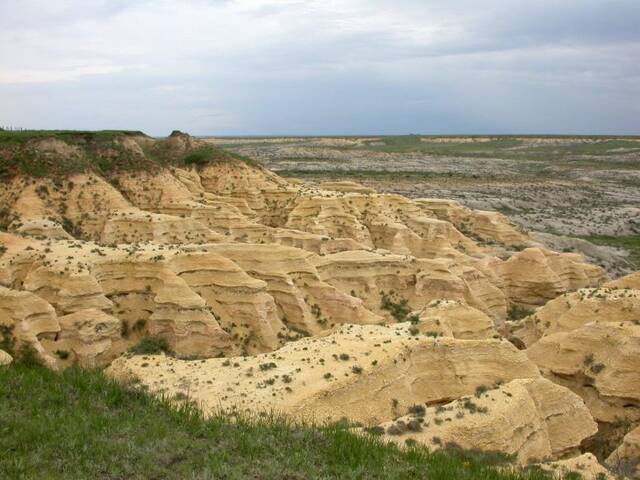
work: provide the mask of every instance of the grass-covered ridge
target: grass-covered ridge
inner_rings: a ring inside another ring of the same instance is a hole
[[[419,447],[398,448],[381,442],[376,436],[356,436],[344,425],[317,427],[295,425],[275,417],[264,417],[258,420],[238,419],[234,421],[222,416],[204,419],[198,409],[187,402],[172,402],[152,396],[138,389],[125,387],[106,378],[101,372],[83,370],[73,367],[59,374],[38,366],[19,364],[0,369],[0,478],[15,479],[245,479],[249,478],[270,479],[470,479],[503,480],[524,478],[534,480],[548,477],[537,471],[517,473],[497,466],[502,459],[498,456],[483,456],[467,452],[431,453]]]
[[[50,178],[63,177],[76,173],[92,171],[104,176],[109,176],[123,170],[152,170],[170,166],[183,167],[201,167],[213,162],[238,160],[249,162],[246,158],[223,150],[205,142],[199,141],[179,132],[175,132],[167,139],[154,139],[139,131],[124,131],[116,130],[94,131],[40,130],[9,131],[0,130],[0,179],[6,179],[19,175],[25,175],[37,178],[46,177]]]

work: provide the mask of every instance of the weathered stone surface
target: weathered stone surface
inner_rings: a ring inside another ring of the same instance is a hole
[[[3,350],[0,350],[0,367],[10,365],[13,361],[13,360],[12,356]]]
[[[596,289],[584,289],[557,297],[549,302],[527,318],[517,324],[511,326],[513,334],[520,339],[527,345],[531,345],[537,341],[543,336],[559,332],[568,332],[593,322],[626,322],[633,323],[640,319],[640,291],[627,289],[612,289],[604,287]]]
[[[636,427],[625,436],[622,442],[606,459],[605,464],[614,472],[634,478],[640,478],[640,427]]]
[[[453,443],[463,448],[515,454],[522,464],[547,458],[554,458],[576,452],[580,442],[597,431],[597,427],[583,401],[569,390],[542,378],[513,380],[506,384],[487,389],[479,389],[475,396],[466,396],[439,407],[421,408],[411,407],[412,413],[381,425],[385,432],[385,439],[402,444],[410,439],[435,449]]]
[[[585,453],[579,456],[553,462],[549,462],[536,465],[545,471],[554,474],[556,478],[565,478],[569,474],[579,475],[582,480],[613,480],[616,478],[609,470],[599,463],[595,455],[589,453]]]
[[[482,312],[460,301],[444,300],[437,300],[430,302],[422,311],[417,312],[418,320],[415,324],[415,329],[420,332],[430,334],[434,336],[444,336],[462,339],[485,339],[492,338],[497,335],[492,319]]]
[[[569,387],[583,398],[596,420],[600,422],[614,423],[623,420],[637,423],[640,419],[640,326],[629,322],[600,322],[590,323],[569,332],[560,332],[545,336],[526,350],[528,357],[540,367],[543,375],[557,383]]]
[[[220,407],[252,412],[273,409],[301,417],[322,420],[338,420],[343,416],[372,426],[395,416],[414,403],[441,404],[474,392],[477,387],[518,378],[539,378],[539,372],[526,356],[504,340],[460,340],[411,335],[406,324],[391,327],[346,325],[330,335],[310,338],[287,344],[276,352],[252,357],[207,360],[203,362],[185,362],[166,357],[154,357],[153,362],[145,362],[139,357],[116,359],[108,370],[109,374],[118,378],[137,377],[153,391],[162,391],[172,394],[188,389],[189,395],[210,411]]]

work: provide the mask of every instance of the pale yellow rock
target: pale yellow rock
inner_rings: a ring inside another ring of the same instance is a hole
[[[640,290],[640,272],[637,272],[630,274],[612,281],[610,281],[604,284],[603,287],[615,289],[631,289]]]
[[[469,231],[481,237],[509,245],[521,245],[528,240],[527,235],[519,231],[507,217],[497,212],[473,211],[452,200],[420,198],[415,201],[425,210],[431,212],[438,218],[450,222],[463,232]]]
[[[569,254],[560,254],[537,248],[528,248],[511,256],[506,262],[496,265],[496,272],[503,278],[505,293],[512,302],[527,307],[534,307],[541,305],[565,292],[580,288],[597,286],[607,278],[602,268],[581,262],[581,256]]]
[[[68,362],[74,362],[83,367],[94,368],[104,364],[111,360],[122,351],[123,347],[118,349],[116,344],[121,340],[121,324],[120,320],[97,309],[89,309],[58,317],[61,329],[54,342],[46,339],[42,341],[44,347],[51,351],[58,352],[69,352]]]
[[[482,312],[460,301],[450,300],[436,300],[429,303],[422,311],[416,312],[418,319],[414,326],[417,331],[434,335],[452,337],[460,339],[488,339],[497,335],[492,319]]]
[[[415,402],[444,403],[473,392],[479,386],[519,378],[539,378],[539,371],[525,356],[508,342],[497,340],[460,340],[409,335],[405,325],[391,327],[354,325],[341,327],[330,335],[303,339],[286,345],[275,352],[251,357],[206,360],[202,362],[187,362],[161,356],[145,360],[140,357],[120,358],[114,361],[107,371],[109,375],[122,379],[136,377],[153,391],[173,394],[186,392],[209,412],[222,408],[251,412],[275,410],[301,418],[323,420],[337,420],[344,416],[352,420],[374,425],[390,419]]]
[[[579,456],[553,462],[549,462],[535,465],[545,471],[553,474],[557,479],[566,478],[566,475],[571,473],[578,474],[582,480],[614,480],[616,477],[606,468],[599,463],[595,455],[589,453],[585,453]]]
[[[28,219],[19,223],[19,226],[14,224],[9,229],[19,234],[38,237],[43,237],[55,239],[72,239],[73,237],[67,232],[63,228],[59,223],[47,219],[39,218],[32,219]]]
[[[52,338],[61,330],[55,311],[51,305],[41,298],[31,293],[9,289],[0,286],[0,325],[9,332],[15,345],[18,349],[24,345],[34,350],[41,360],[54,369],[57,365],[56,359],[45,350],[41,343],[42,338]]]
[[[541,378],[513,380],[507,384],[479,391],[476,395],[463,397],[445,405],[428,408],[417,415],[415,413],[381,424],[385,431],[384,439],[403,444],[409,439],[438,449],[452,442],[463,448],[515,454],[520,464],[565,455],[576,451],[582,440],[597,432],[597,427],[583,401],[568,389]]]
[[[640,420],[640,326],[630,322],[595,322],[567,332],[559,332],[545,336],[528,348],[527,356],[538,365],[545,376],[558,384],[564,385],[581,395],[597,422],[614,423],[621,421],[636,422]]]
[[[0,367],[9,365],[13,362],[13,358],[8,353],[3,350],[0,350]]]
[[[533,314],[512,327],[512,333],[526,345],[531,345],[543,336],[559,332],[566,332],[577,329],[591,322],[632,322],[640,321],[640,290],[614,289],[603,287],[596,289],[584,289],[557,297],[538,309]]]

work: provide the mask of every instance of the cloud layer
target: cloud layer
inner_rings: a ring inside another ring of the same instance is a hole
[[[232,0],[62,0],[54,2],[35,0],[3,0],[0,27],[0,124],[36,128],[133,128],[160,135],[176,127],[196,134],[535,133],[601,133],[640,134],[640,6],[637,0]]]

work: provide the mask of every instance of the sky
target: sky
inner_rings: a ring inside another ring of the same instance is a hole
[[[162,136],[177,128],[195,135],[472,134],[640,134],[640,0],[0,0],[0,126],[61,129],[131,129]]]

